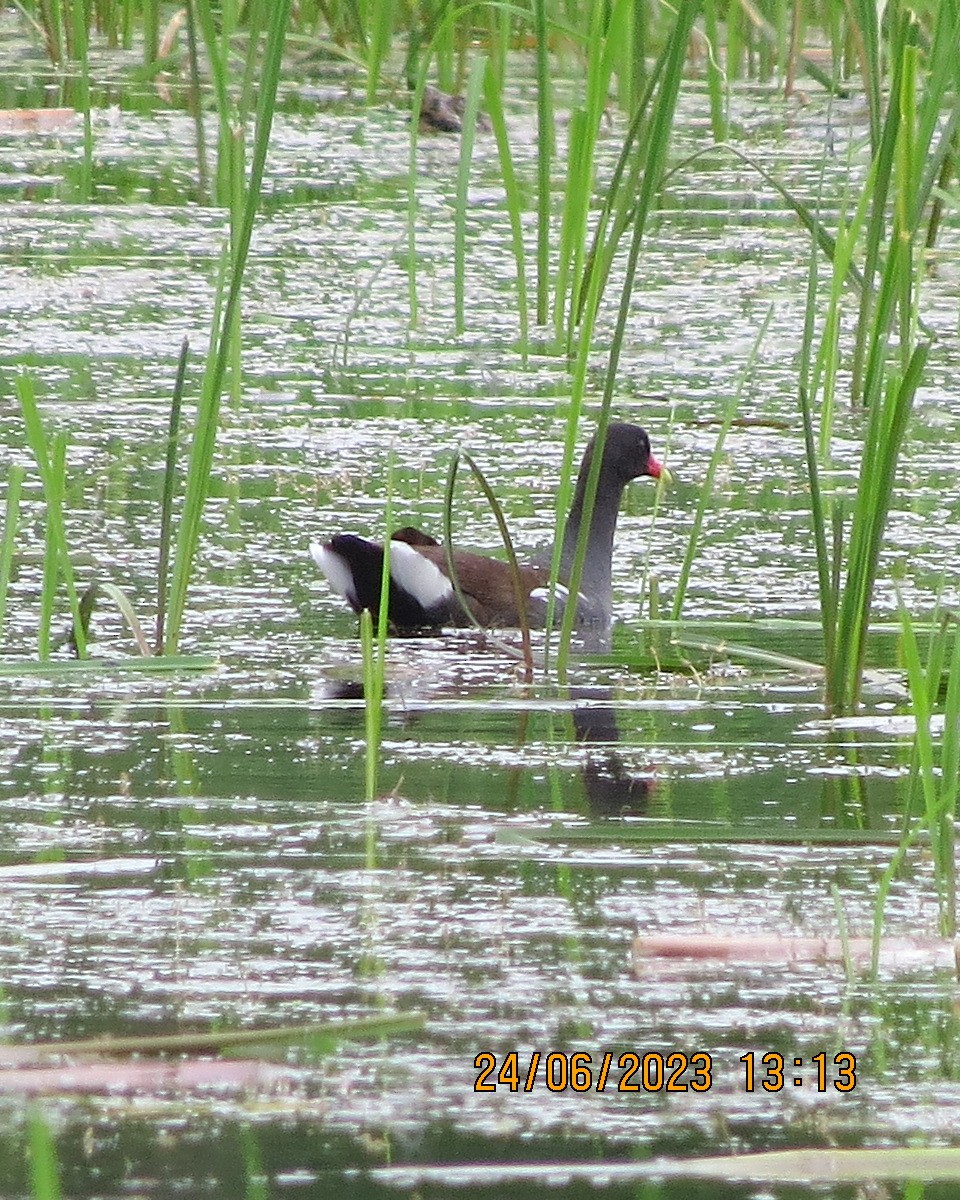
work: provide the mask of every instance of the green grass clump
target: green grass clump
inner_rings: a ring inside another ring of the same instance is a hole
[[[929,839],[938,907],[939,932],[942,936],[955,938],[957,930],[956,839],[957,802],[960,795],[960,619],[956,613],[945,612],[928,636],[925,660],[922,656],[916,627],[906,608],[901,606],[902,643],[910,693],[910,709],[915,721],[909,795],[899,847],[880,882],[875,910],[873,967],[876,972],[885,905],[893,881],[899,874],[909,851],[923,835]],[[934,734],[935,710],[942,695],[942,736]]]
[[[800,390],[824,638],[827,708],[834,713],[853,712],[859,703],[873,597],[901,447],[931,347],[919,337],[918,294],[922,214],[930,193],[930,157],[939,158],[950,142],[932,117],[943,97],[948,69],[938,36],[930,53],[923,55],[915,20],[906,12],[899,18],[892,92],[866,182],[849,222],[843,219],[832,245],[833,278],[819,348],[813,353],[817,303],[817,249],[812,250]],[[850,400],[865,407],[862,454],[855,496],[850,506],[829,491],[833,422],[842,358],[840,347],[841,308],[848,280],[856,279],[858,306]],[[945,5],[945,18],[955,38],[960,37],[959,6]],[[862,243],[864,250],[863,268],[853,273],[852,257]]]

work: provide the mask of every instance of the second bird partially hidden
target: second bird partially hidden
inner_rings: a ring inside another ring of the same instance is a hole
[[[607,430],[577,601],[575,626],[600,632],[610,628],[612,620],[611,568],[615,530],[624,487],[640,475],[658,479],[664,470],[651,453],[648,436],[643,428],[630,423],[611,423]],[[394,631],[403,633],[471,623],[449,581],[445,549],[428,535],[408,526],[392,535],[390,553],[389,621]],[[358,613],[368,608],[376,621],[379,608],[384,547],[353,534],[337,534],[324,544],[310,543],[310,554],[331,585]],[[505,561],[454,549],[453,558],[459,584],[476,622],[487,628],[519,626],[520,614],[510,566]],[[573,503],[564,528],[555,615],[557,621],[570,597],[563,584],[569,579],[582,522],[587,481],[595,445],[591,439],[580,466]],[[550,566],[549,554],[542,562],[519,567],[530,626],[542,627],[546,620]]]

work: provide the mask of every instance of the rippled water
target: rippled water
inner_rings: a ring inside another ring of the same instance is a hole
[[[575,671],[582,698],[522,687],[514,661],[470,635],[394,643],[379,802],[363,804],[363,710],[330,695],[359,671],[354,621],[314,572],[305,544],[340,526],[379,533],[391,451],[395,517],[438,530],[449,454],[466,445],[495,482],[519,546],[548,544],[569,381],[564,361],[544,347],[524,366],[518,355],[512,260],[492,138],[479,139],[469,231],[467,334],[453,333],[452,241],[457,141],[425,137],[418,152],[418,327],[409,328],[406,231],[407,118],[400,104],[317,103],[298,80],[276,120],[265,210],[255,235],[244,298],[244,373],[238,399],[224,403],[218,462],[183,648],[219,657],[215,672],[164,679],[103,673],[75,681],[14,673],[0,678],[4,1031],[9,1041],[279,1024],[400,1012],[425,1014],[423,1033],[341,1045],[319,1062],[295,1055],[262,1084],[43,1099],[71,1195],[243,1194],[261,1169],[272,1194],[314,1194],[334,1184],[368,1196],[414,1185],[400,1168],[466,1162],[594,1162],[593,1184],[638,1194],[603,1175],[609,1161],[797,1147],[950,1144],[960,1109],[953,981],[941,965],[886,966],[875,990],[819,963],[633,962],[636,933],[826,934],[870,932],[875,891],[900,823],[910,740],[882,723],[904,700],[899,680],[882,675],[871,687],[865,729],[824,726],[817,682],[693,653],[690,666],[657,673],[586,664]],[[194,344],[187,399],[194,399],[225,224],[221,212],[196,206],[192,126],[186,114],[121,105],[96,111],[94,202],[71,200],[82,130],[0,135],[0,422],[8,461],[31,465],[11,381],[21,368],[33,374],[49,426],[70,431],[68,526],[85,575],[119,583],[150,613],[167,405],[182,337]],[[809,248],[790,213],[745,167],[721,156],[672,177],[642,259],[622,371],[618,414],[642,420],[677,478],[651,528],[652,486],[634,485],[620,526],[614,578],[621,650],[635,642],[639,579],[648,558],[669,604],[719,419],[771,304],[772,318],[739,413],[768,422],[733,429],[707,515],[685,614],[725,622],[715,633],[816,659],[810,631],[735,631],[733,620],[816,616],[817,598],[795,385]],[[947,226],[924,316],[940,335],[909,437],[884,562],[918,613],[956,594],[958,238]],[[832,211],[848,168],[864,173],[864,112],[859,101],[788,103],[761,89],[733,95],[734,139],[808,200],[821,184]],[[474,1093],[477,1052],[673,1050],[712,1054],[715,1086],[705,1093]],[[802,1085],[773,1094],[746,1091],[740,1058],[747,1050],[858,1055],[858,1086],[847,1096]],[[3,650],[10,661],[35,654],[44,519],[38,479],[31,472]],[[934,934],[937,914],[928,860],[918,849],[887,904],[891,934]],[[4,1098],[2,1191],[22,1191],[22,1095]],[[656,1196],[806,1196],[802,1185],[661,1183]],[[519,172],[532,179],[536,146],[530,93],[511,95],[510,130]],[[685,92],[674,158],[709,142],[706,97],[694,81]],[[495,523],[468,495],[456,507],[460,543],[496,550]],[[858,421],[841,412],[837,470],[855,480]],[[98,614],[99,653],[130,652],[118,615]],[[22,865],[63,861],[89,868],[26,874]],[[618,148],[618,118],[602,148],[606,173]],[[891,613],[896,595],[884,582],[878,610]],[[630,813],[608,801],[630,784]],[[829,120],[836,157],[822,154]]]

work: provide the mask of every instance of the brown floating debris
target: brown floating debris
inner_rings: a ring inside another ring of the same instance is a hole
[[[56,132],[71,128],[78,122],[79,113],[73,108],[41,108],[39,109],[0,109],[0,132]]]
[[[18,1094],[39,1095],[70,1093],[185,1091],[200,1088],[224,1088],[233,1089],[272,1085],[288,1076],[289,1072],[274,1064],[258,1061],[188,1060],[174,1062],[98,1061],[55,1067],[7,1069],[0,1071],[0,1095]]]
[[[836,937],[788,936],[770,934],[738,935],[682,933],[638,936],[633,943],[634,969],[638,973],[649,971],[652,961],[668,959],[710,960],[745,963],[765,963],[773,965],[843,963],[847,953],[857,965],[869,964],[872,954],[872,938],[856,937],[844,941]],[[950,938],[920,937],[884,937],[880,943],[880,961],[886,967],[910,968],[920,966],[953,968],[956,964],[956,944]]]

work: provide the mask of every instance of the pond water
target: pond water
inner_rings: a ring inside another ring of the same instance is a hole
[[[75,201],[83,127],[0,131],[0,419],[6,462],[29,467],[0,681],[3,934],[0,940],[3,1033],[9,1043],[423,1014],[423,1029],[281,1059],[240,1084],[213,1069],[202,1085],[142,1085],[120,1071],[102,1087],[39,1089],[69,1196],[314,1195],[336,1186],[357,1195],[606,1191],[655,1197],[863,1196],[856,1182],[623,1180],[610,1164],[778,1149],[952,1145],[960,1115],[960,1037],[953,973],[939,956],[885,962],[875,987],[819,959],[661,959],[633,949],[636,935],[838,936],[870,934],[877,887],[900,830],[910,755],[901,676],[877,672],[857,728],[825,723],[819,680],[702,650],[646,671],[600,661],[575,665],[571,691],[523,684],[515,659],[473,633],[393,642],[378,801],[364,803],[364,710],[335,696],[360,670],[355,620],[315,571],[306,544],[341,528],[381,534],[391,453],[395,516],[438,532],[450,453],[466,446],[495,483],[518,547],[548,544],[571,378],[547,343],[521,362],[507,221],[492,137],[478,137],[469,230],[467,333],[454,335],[452,245],[457,139],[425,136],[418,151],[418,327],[409,328],[406,232],[407,115],[398,101],[366,108],[332,76],[287,83],[243,296],[243,385],[223,409],[215,477],[182,649],[217,656],[216,670],[164,678],[111,671],[74,677],[29,674],[15,665],[36,652],[44,507],[12,385],[19,370],[32,373],[49,428],[69,431],[68,529],[82,578],[120,583],[144,615],[152,610],[166,417],[181,339],[192,340],[187,400],[195,399],[225,224],[222,212],[196,205],[192,121],[156,100],[104,88],[94,119],[93,200]],[[616,415],[642,422],[676,478],[656,507],[650,481],[633,484],[620,522],[614,580],[620,660],[634,661],[643,606],[638,581],[649,567],[669,605],[718,425],[765,317],[772,314],[739,414],[712,494],[684,613],[712,640],[818,658],[816,620],[817,594],[796,383],[809,245],[790,212],[744,167],[720,157],[672,177],[640,263]],[[910,430],[884,557],[878,616],[895,612],[894,572],[914,613],[955,598],[958,549],[958,230],[947,222],[923,314],[939,335]],[[788,101],[763,88],[734,92],[732,138],[808,200],[820,185],[835,212],[847,175],[866,171],[866,114],[859,99]],[[704,1091],[531,1088],[478,1093],[476,1055],[515,1051],[524,1076],[534,1052],[565,1054],[710,1054],[713,1086]],[[930,862],[918,847],[891,891],[885,927],[892,936],[935,935],[938,915]],[[0,1077],[0,1192],[25,1193],[24,1090]],[[532,86],[517,78],[508,118],[519,172],[532,182],[536,144]],[[706,93],[695,78],[684,90],[674,158],[709,142]],[[802,1059],[801,1084],[748,1091],[746,1053]],[[459,544],[496,552],[496,524],[468,490],[455,509]],[[20,65],[7,105],[43,104],[43,66],[7,37],[0,49]],[[842,410],[836,450],[841,484],[856,478],[859,419]],[[132,653],[118,613],[96,614],[97,654]],[[461,1163],[527,1164],[516,1178],[455,1173]],[[835,1055],[856,1055],[856,1087],[838,1092]],[[617,116],[600,149],[608,173],[623,125]],[[593,369],[600,379],[613,304],[606,306]],[[822,1091],[812,1062],[822,1052],[831,1066]],[[573,1177],[535,1164],[579,1164]]]

